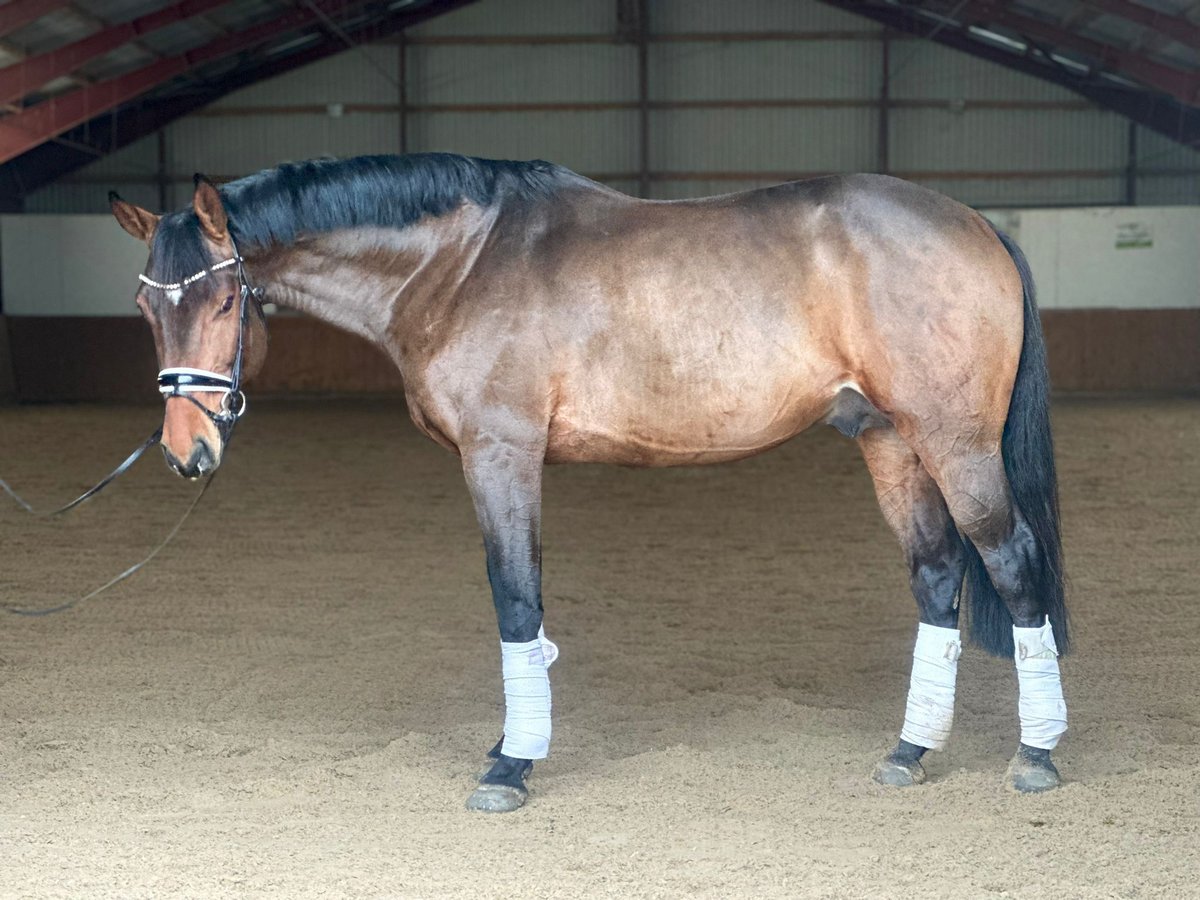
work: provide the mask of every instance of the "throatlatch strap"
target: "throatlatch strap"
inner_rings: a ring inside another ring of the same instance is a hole
[[[913,664],[904,725],[901,734],[902,739],[915,745],[935,750],[943,749],[949,738],[953,721],[957,667],[962,648],[960,630],[920,623],[913,653]]]
[[[1016,666],[1020,691],[1019,712],[1021,727],[1021,742],[1031,747],[1052,750],[1067,729],[1067,711],[1062,689],[1058,660],[1058,651],[1048,616],[1043,626],[1036,628],[1013,628]]]
[[[551,694],[547,668],[558,656],[558,647],[546,638],[543,630],[539,628],[539,636],[532,641],[519,643],[501,642],[502,660],[506,707],[502,753],[513,758],[531,760],[545,759],[548,754],[552,730],[551,715]]]

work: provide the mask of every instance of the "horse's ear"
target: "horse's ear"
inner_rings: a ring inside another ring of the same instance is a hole
[[[123,229],[132,236],[149,244],[159,221],[160,217],[144,209],[122,200],[115,191],[110,191],[108,195],[111,209],[116,219]]]
[[[219,193],[216,187],[202,175],[195,175],[195,191],[193,201],[193,208],[206,235],[215,242],[223,242],[228,236],[228,219]]]

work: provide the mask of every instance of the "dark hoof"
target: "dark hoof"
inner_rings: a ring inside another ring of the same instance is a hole
[[[489,758],[494,758],[494,762],[488,772],[481,777],[479,786],[468,799],[466,805],[468,810],[486,812],[512,812],[524,805],[528,797],[525,780],[533,769],[532,761],[505,756],[499,751],[500,743],[489,754]]]
[[[492,813],[512,812],[523,806],[528,798],[528,791],[523,788],[518,788],[505,784],[482,784],[471,794],[466,803],[467,810]]]
[[[876,766],[872,777],[874,781],[882,785],[897,787],[905,787],[923,783],[926,778],[926,773],[919,759],[900,756],[893,752],[879,762]]]
[[[1050,751],[1021,744],[1009,765],[1008,778],[1013,788],[1022,793],[1037,793],[1051,790],[1060,786],[1061,778],[1050,757]]]

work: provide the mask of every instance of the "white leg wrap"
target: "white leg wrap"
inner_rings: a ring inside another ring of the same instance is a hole
[[[547,758],[551,735],[551,693],[547,670],[559,654],[557,646],[546,638],[543,630],[539,629],[538,639],[522,643],[501,642],[502,662],[506,707],[502,753],[510,757],[533,760]]]
[[[903,740],[922,747],[937,750],[943,749],[948,740],[953,722],[957,667],[962,648],[959,630],[920,623],[913,653],[913,664],[904,725],[901,734]]]
[[[1054,748],[1067,728],[1067,712],[1063,695],[1058,663],[1058,653],[1049,618],[1040,628],[1013,628],[1015,651],[1015,661],[1019,684],[1019,713],[1021,728],[1021,742],[1029,746],[1048,750]]]

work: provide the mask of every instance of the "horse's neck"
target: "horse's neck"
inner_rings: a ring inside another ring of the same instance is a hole
[[[494,218],[489,212],[466,205],[456,212],[422,221],[401,229],[361,227],[307,237],[294,244],[246,253],[247,270],[252,281],[265,288],[267,301],[298,310],[380,344],[387,342],[392,324],[402,309],[431,300],[457,283],[469,268]]]

